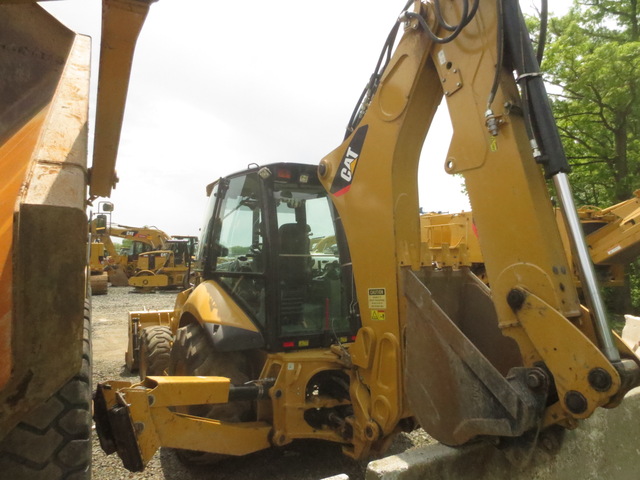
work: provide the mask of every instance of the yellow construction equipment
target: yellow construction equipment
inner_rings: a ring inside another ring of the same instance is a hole
[[[148,375],[162,375],[168,361],[173,341],[173,334],[171,328],[172,312],[166,311],[138,311],[129,313],[129,341],[127,350],[125,354],[125,364],[130,372],[139,371],[140,376],[143,380]]]
[[[617,204],[603,209],[597,207],[585,206],[578,209],[578,214],[584,230],[588,250],[603,285],[618,286],[624,284],[624,266],[630,263],[640,255],[640,190],[636,190],[633,197]],[[568,235],[565,229],[560,229],[564,240]]]
[[[129,285],[134,287],[138,292],[152,292],[159,288],[163,289],[188,288],[190,284],[191,263],[194,250],[197,241],[196,237],[182,236],[169,239],[165,243],[165,250],[155,250],[142,253],[138,256],[135,274],[129,278]]]
[[[93,249],[97,249],[96,243],[103,245],[106,252],[104,269],[108,274],[108,280],[115,286],[131,285],[139,291],[150,292],[158,288],[186,288],[189,283],[190,265],[197,238],[186,236],[171,237],[163,231],[154,226],[135,227],[113,224],[111,220],[113,205],[109,202],[99,202],[99,214],[89,223]],[[127,247],[117,251],[111,238],[120,238],[128,241]],[[91,262],[93,275],[92,280],[98,281],[100,269]]]
[[[139,272],[138,260],[140,255],[151,251],[164,248],[171,237],[163,231],[151,226],[136,227],[114,224],[111,221],[112,204],[105,202],[100,202],[99,207],[106,204],[111,205],[109,211],[101,210],[90,223],[90,232],[92,241],[104,244],[107,253],[106,264],[106,270],[109,276],[109,282],[115,286],[124,286],[129,285],[129,278]],[[111,237],[120,238],[128,241],[128,246],[118,252]]]
[[[343,143],[315,166],[275,163],[220,178],[206,189],[210,199],[197,260],[198,284],[178,295],[174,311],[137,313],[129,319],[140,334],[137,361],[153,366],[142,383],[108,382],[98,385],[94,405],[96,428],[104,451],[118,453],[128,470],[141,471],[160,446],[174,448],[185,461],[215,461],[227,455],[241,455],[307,438],[340,443],[346,455],[360,459],[384,450],[396,433],[417,423],[439,442],[454,446],[485,438],[507,450],[535,446],[540,431],[552,436],[560,427],[574,428],[600,407],[616,407],[629,389],[639,384],[640,360],[610,329],[567,178],[569,169],[552,116],[533,49],[517,2],[439,1],[409,1],[392,30],[375,70],[351,120]],[[422,144],[441,98],[446,99],[454,131],[444,170],[464,176],[490,289],[467,269],[435,269],[429,247],[421,238],[416,177]],[[567,226],[588,309],[581,305],[543,177],[552,178]],[[401,26],[405,32],[394,51],[394,38]]]
[[[89,248],[90,286],[92,295],[102,295],[108,293],[108,288],[109,276],[105,269],[106,252],[104,243],[98,242],[89,242]]]
[[[114,167],[134,46],[152,0],[104,0],[99,82],[94,139],[95,153],[91,170],[87,168],[90,60],[91,40],[66,28],[37,4],[28,0],[0,1],[0,168],[4,174],[0,192],[0,469],[2,477],[21,480],[34,479],[90,478],[91,438],[91,386],[88,292],[88,235],[86,210],[88,197],[108,196],[115,180]]]
[[[99,202],[99,208],[103,213],[100,214],[100,218],[90,222],[89,255],[89,268],[90,274],[89,281],[92,295],[102,295],[108,293],[109,277],[109,268],[108,259],[110,258],[109,249],[114,250],[113,245],[109,239],[104,239],[97,232],[105,229],[104,222],[107,217],[113,209],[113,205],[109,202]],[[97,224],[102,225],[97,228]]]
[[[135,259],[139,254],[164,247],[166,243],[171,237],[161,230],[156,227],[151,226],[135,227],[123,225],[110,225],[104,234],[124,239],[130,241],[129,247],[119,252]]]
[[[640,197],[640,191],[636,191],[633,197],[628,200],[604,209],[591,206],[578,207],[577,213],[584,232],[589,253],[593,261],[600,285],[615,287],[624,285],[624,267],[640,255]],[[434,264],[438,268],[451,268],[458,269],[464,265],[486,282],[486,273],[472,211],[457,213],[428,213],[420,215],[420,223],[423,241],[429,246]],[[556,208],[556,219],[569,263],[574,264],[570,241],[561,210]],[[580,277],[576,264],[573,269],[576,285],[580,286]]]
[[[433,264],[438,268],[451,268],[458,269],[463,266],[468,268],[481,279],[486,280],[486,275],[476,227],[473,221],[472,212],[459,212],[457,213],[428,213],[420,215],[420,225],[422,241],[427,245],[431,253]]]

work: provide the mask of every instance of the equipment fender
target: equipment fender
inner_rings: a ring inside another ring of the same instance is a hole
[[[262,334],[249,317],[226,292],[223,288],[214,281],[210,280],[201,283],[193,290],[182,306],[181,312],[181,319],[186,314],[196,319],[207,333],[218,351],[232,351],[261,348],[266,345]]]

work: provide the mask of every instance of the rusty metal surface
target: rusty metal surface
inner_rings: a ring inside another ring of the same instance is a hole
[[[447,287],[447,298],[438,299],[444,306],[445,311],[436,302],[430,291],[413,272],[405,269],[403,278],[405,285],[405,294],[408,301],[405,359],[405,387],[410,407],[422,427],[432,436],[441,442],[450,445],[460,445],[482,435],[512,436],[521,434],[533,426],[532,421],[536,406],[533,398],[521,393],[494,367],[445,312],[446,309],[453,314],[453,306],[468,303],[464,296],[464,272],[458,271],[449,272],[456,278],[450,278]],[[485,325],[481,309],[475,310],[475,321]],[[492,347],[499,351],[500,343]]]
[[[37,5],[21,5],[1,4],[0,9],[0,144],[2,144],[25,123],[50,102],[65,64],[68,53],[73,43],[75,35]]]
[[[1,5],[0,10],[0,99],[0,148],[4,148],[0,161],[19,167],[13,180],[11,191],[2,190],[3,203],[11,206],[11,211],[2,211],[3,237],[11,239],[3,247],[2,296],[12,303],[3,302],[2,320],[11,324],[1,331],[0,363],[11,365],[11,373],[0,389],[0,432],[4,434],[33,408],[46,399],[80,369],[81,364],[84,303],[86,287],[86,231],[85,200],[90,40],[86,37],[75,35],[37,5]]]

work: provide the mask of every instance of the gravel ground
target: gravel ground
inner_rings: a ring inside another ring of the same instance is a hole
[[[123,468],[117,455],[106,456],[100,448],[96,434],[93,440],[93,461],[92,474],[94,480],[121,480],[125,479],[172,480],[229,480],[233,479],[252,480],[316,480],[340,474],[347,474],[351,480],[364,480],[367,462],[356,462],[342,455],[338,446],[322,442],[300,441],[284,448],[268,450],[244,457],[232,458],[212,467],[187,467],[179,461],[173,452],[167,449],[160,449],[142,473],[132,473]],[[93,348],[93,375],[94,383],[110,380],[120,380],[137,381],[138,377],[128,372],[123,364],[127,343],[127,313],[133,310],[173,308],[176,292],[159,292],[152,294],[136,294],[126,287],[110,287],[108,295],[92,296]],[[428,443],[430,439],[422,429],[407,435],[401,434],[395,441],[387,454],[398,453],[415,446]]]

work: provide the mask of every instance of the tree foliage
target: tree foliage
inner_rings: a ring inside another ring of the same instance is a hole
[[[542,67],[552,88],[552,104],[567,156],[573,167],[572,180],[578,203],[606,206],[630,198],[634,190],[640,188],[640,82],[640,49],[638,0],[576,0],[570,12],[563,17],[551,19],[549,26],[549,38]]]
[[[608,206],[629,199],[640,186],[640,62],[639,0],[574,0],[574,5],[566,16],[550,19],[547,45],[542,66],[546,81],[552,85],[550,89],[553,109],[568,159],[573,169],[571,176],[576,203],[582,205]],[[630,313],[632,309],[631,298],[637,312],[640,307],[640,267],[637,261],[630,266],[626,288],[611,290],[607,295],[611,309],[618,313]]]

